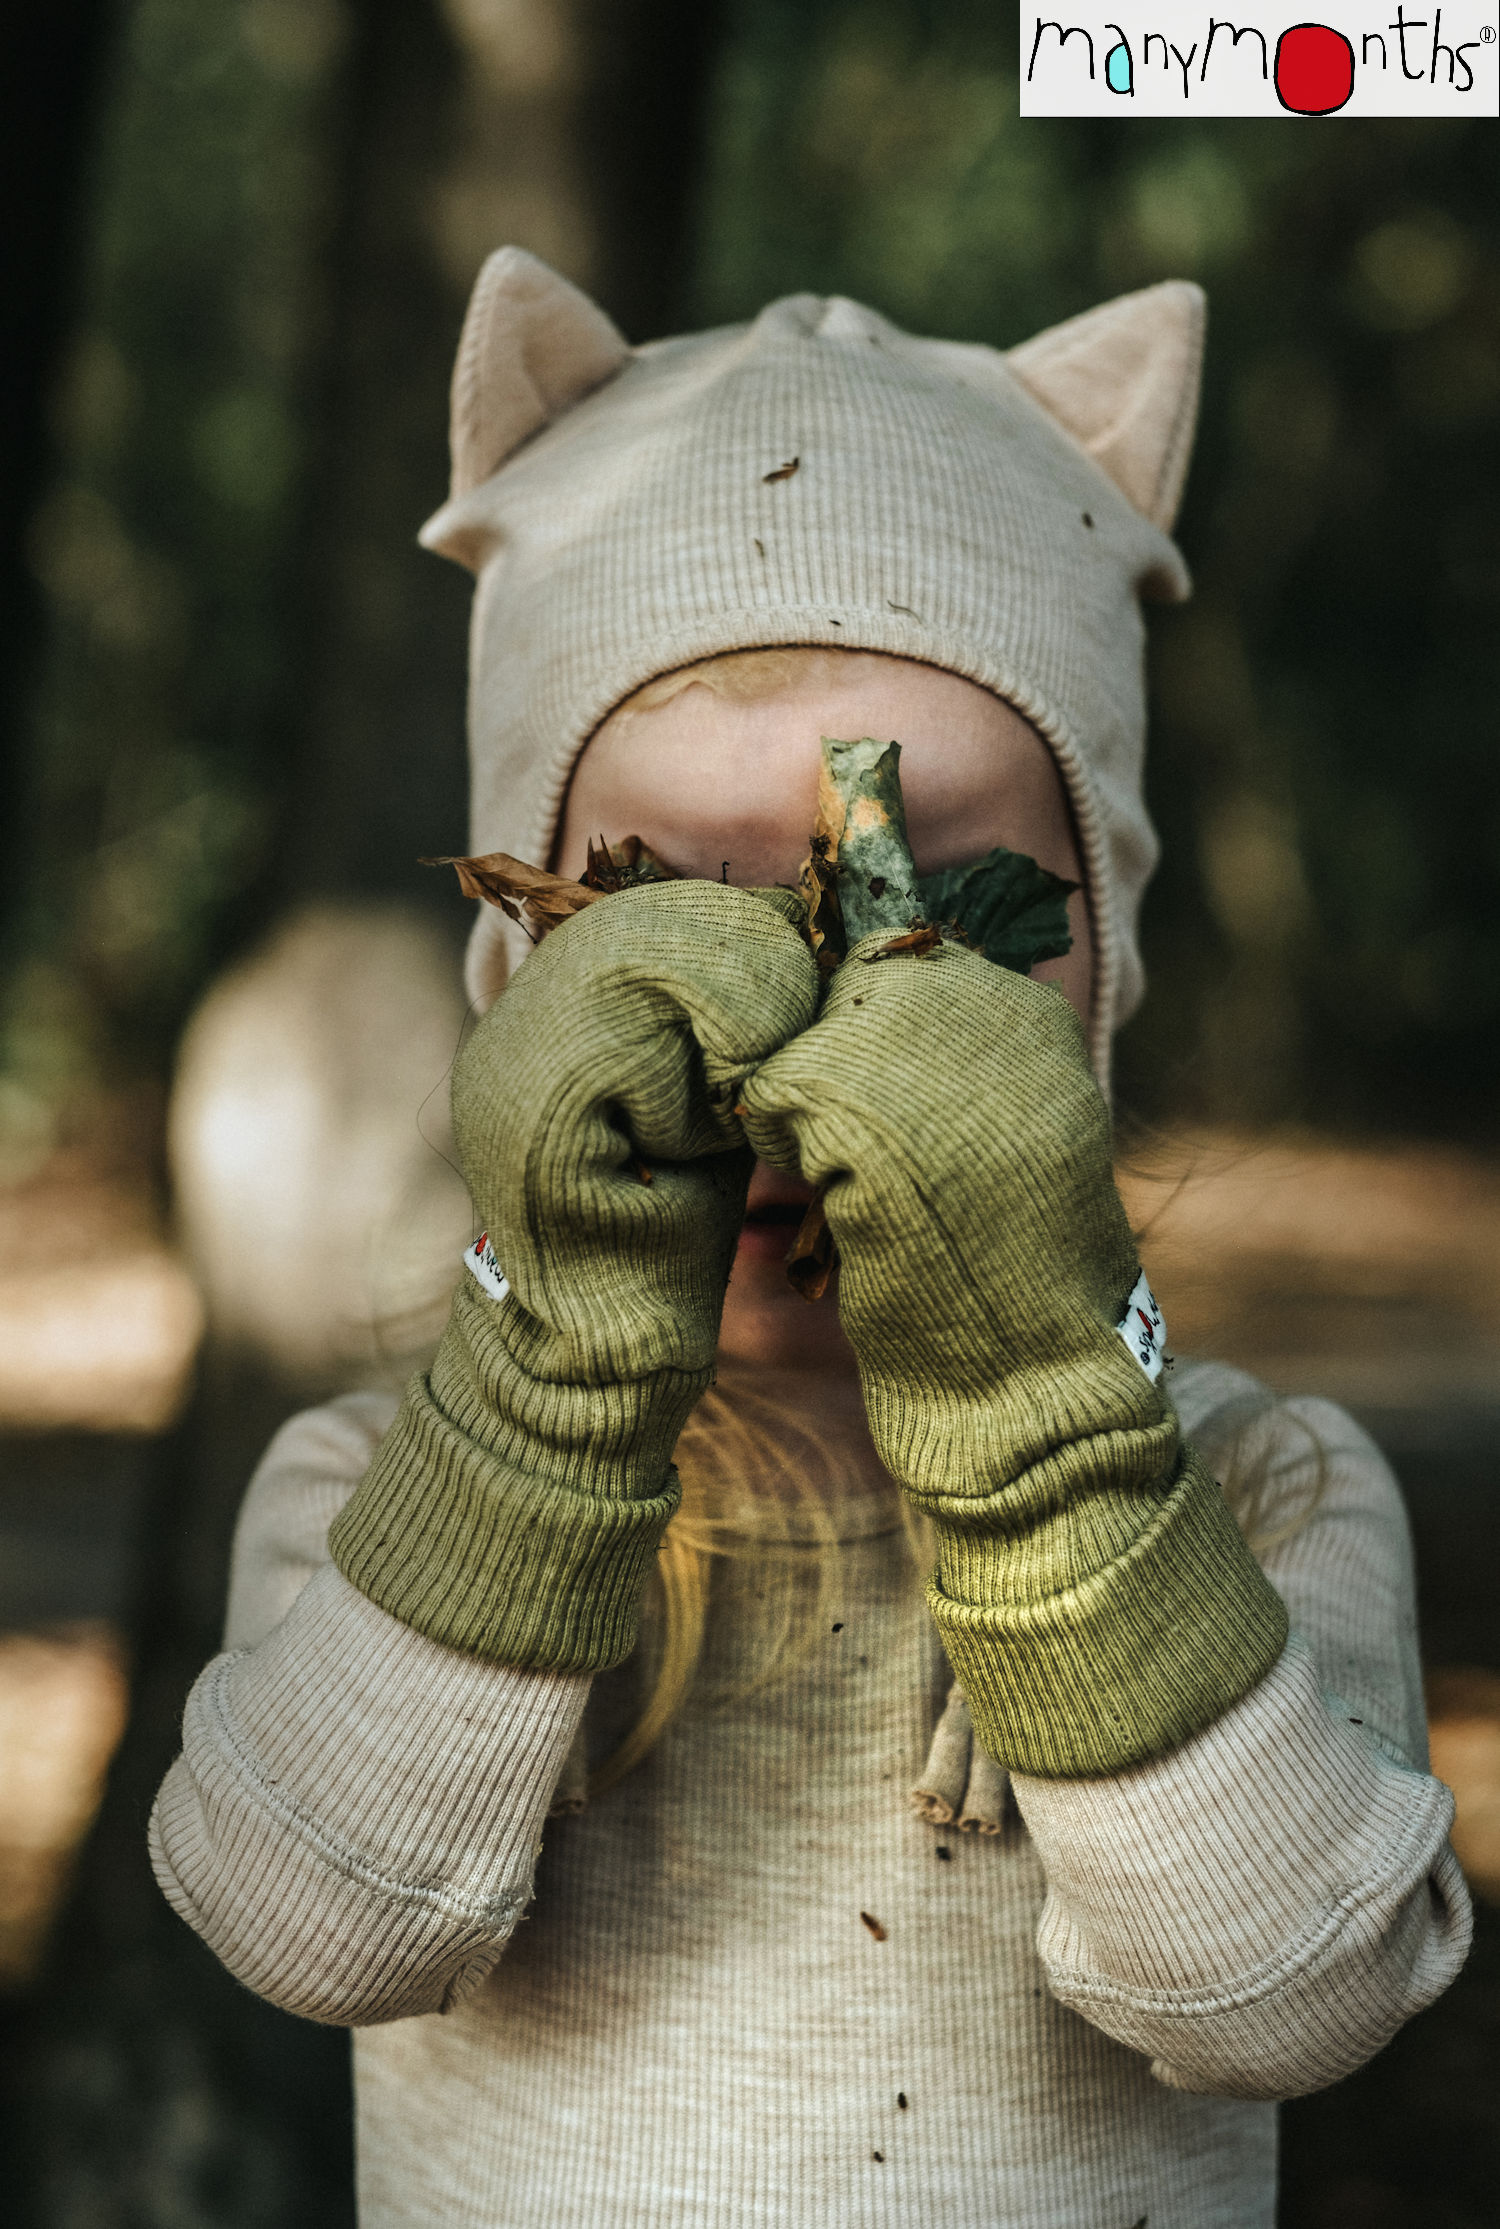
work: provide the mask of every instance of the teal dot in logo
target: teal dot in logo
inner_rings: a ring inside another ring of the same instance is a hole
[[[1117,94],[1128,94],[1133,92],[1131,51],[1123,39],[1111,49],[1106,57],[1105,66],[1106,81],[1110,90]]]

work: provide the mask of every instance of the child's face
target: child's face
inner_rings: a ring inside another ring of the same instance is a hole
[[[695,684],[660,707],[614,714],[596,733],[578,761],[566,799],[554,864],[560,873],[582,873],[588,838],[638,835],[669,864],[685,874],[746,885],[795,884],[813,827],[822,736],[896,738],[902,745],[901,776],[913,853],[921,873],[976,859],[998,844],[1030,855],[1058,875],[1081,881],[1078,851],[1065,790],[1048,747],[1020,715],[981,687],[932,667],[884,655],[852,652],[772,695],[741,704]],[[830,1363],[842,1342],[831,1306],[809,1309],[785,1281],[781,1267],[806,1187],[759,1165],[724,1319],[724,1349],[763,1361],[809,1361],[809,1348],[828,1344]],[[1064,959],[1039,965],[1037,977],[1056,982],[1086,1020],[1092,987],[1092,951],[1086,906],[1081,890],[1070,901],[1074,948]]]
[[[901,777],[915,862],[922,873],[976,859],[998,844],[1029,854],[1060,875],[1079,881],[1078,853],[1064,787],[1048,748],[1020,714],[979,686],[932,667],[885,655],[850,652],[809,680],[753,702],[734,702],[696,684],[658,708],[616,713],[597,731],[578,762],[565,803],[555,862],[560,873],[582,873],[588,839],[638,834],[672,866],[686,874],[746,885],[795,884],[813,825],[822,736],[892,738],[902,744]],[[1057,982],[1086,1019],[1093,966],[1082,892],[1072,900],[1074,947],[1065,959],[1038,968],[1039,977]]]

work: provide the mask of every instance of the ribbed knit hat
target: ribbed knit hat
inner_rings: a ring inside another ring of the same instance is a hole
[[[471,848],[548,861],[569,773],[588,736],[621,700],[656,675],[718,652],[791,643],[887,652],[947,669],[997,692],[1035,725],[1053,750],[1073,801],[1097,945],[1091,1045],[1103,1076],[1111,1034],[1142,994],[1135,916],[1158,850],[1141,795],[1145,717],[1141,596],[1184,597],[1188,574],[1170,537],[1196,416],[1203,315],[1199,289],[1172,281],[1109,303],[1009,351],[913,337],[851,300],[798,295],[771,304],[752,323],[630,348],[595,304],[526,252],[508,247],[489,258],[473,291],[453,379],[451,496],[420,538],[477,571],[470,668]],[[482,908],[466,972],[472,997],[491,999],[518,953],[502,915]]]

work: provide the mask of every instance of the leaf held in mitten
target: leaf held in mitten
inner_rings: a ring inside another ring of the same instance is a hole
[[[589,841],[585,874],[581,880],[556,875],[501,852],[465,857],[424,858],[422,865],[453,865],[464,897],[489,903],[526,928],[534,943],[602,896],[645,883],[678,879],[675,871],[664,863],[638,835],[629,835],[616,844]]]
[[[1066,900],[1080,886],[1049,872],[1029,856],[997,847],[976,862],[918,878],[917,893],[924,917],[935,925],[957,929],[967,942],[994,963],[1026,975],[1040,961],[1063,957],[1072,947]]]

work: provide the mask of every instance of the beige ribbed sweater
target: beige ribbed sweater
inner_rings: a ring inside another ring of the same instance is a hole
[[[1213,1727],[1168,1757],[1104,1781],[1016,1781],[998,1834],[927,1825],[909,1807],[948,1686],[891,1498],[875,1495],[845,1508],[841,1605],[792,1677],[722,1708],[695,1699],[647,1763],[581,1815],[550,1820],[525,1926],[542,1824],[587,1698],[587,1680],[471,1662],[404,1629],[353,1591],[326,1561],[324,1535],[392,1412],[384,1397],[362,1394],[294,1420],[275,1442],[250,1491],[237,1542],[227,1648],[197,1683],[151,1830],[157,1874],[175,1907],[247,1984],[298,2014],[356,2026],[360,2204],[363,2229],[896,2229],[1270,2229],[1274,2208],[1275,2099],[1338,2080],[1451,1981],[1467,1949],[1468,1901],[1446,1841],[1451,1799],[1426,1774],[1408,1539],[1398,1492],[1378,1452],[1343,1413],[1319,1401],[1284,1403],[1261,1426],[1289,1507],[1321,1460],[1327,1487],[1312,1522],[1264,1560],[1291,1609],[1294,1639],[1269,1677]],[[1238,1372],[1184,1365],[1174,1384],[1184,1423],[1210,1451],[1255,1389]],[[735,1668],[764,1581],[752,1562],[735,1565],[715,1596],[707,1682]],[[601,1681],[590,1723],[623,1707]]]

